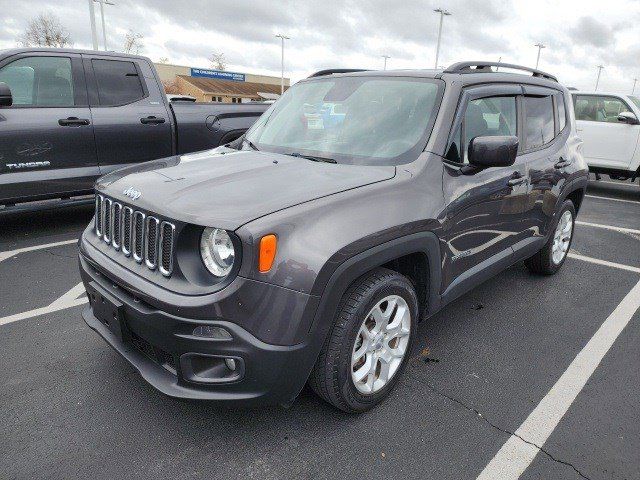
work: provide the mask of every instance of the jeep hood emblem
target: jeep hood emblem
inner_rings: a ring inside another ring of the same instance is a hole
[[[135,201],[136,200],[141,196],[141,192],[137,190],[130,186],[131,187],[129,187],[123,191],[123,194]]]

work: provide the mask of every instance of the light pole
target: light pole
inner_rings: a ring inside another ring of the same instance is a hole
[[[437,45],[436,50],[436,54],[434,66],[437,69],[439,57],[439,52],[440,48],[441,38],[443,23],[444,16],[448,16],[453,15],[449,12],[441,8],[437,8],[439,9],[434,9],[434,13],[435,12],[440,14],[440,19],[438,33]]]
[[[538,69],[541,52],[542,48],[543,49],[547,47],[545,45],[541,43],[538,43],[533,46],[536,46],[538,49],[537,59],[536,62],[536,67],[534,68]]]
[[[632,89],[632,94],[631,92],[632,96],[635,92],[635,88],[638,80],[637,78],[634,78],[633,88]]]
[[[283,94],[284,90],[284,41],[289,39],[291,38],[282,34],[278,34],[274,36],[281,39],[281,95]]]
[[[386,70],[387,68],[387,60],[392,57],[388,56],[390,55],[382,55],[382,58],[384,58],[384,65],[383,70]]]
[[[92,35],[93,50],[98,50],[98,45],[96,28],[95,19],[95,11],[93,3],[93,0],[88,0],[89,6],[90,20]]]
[[[115,5],[115,4],[108,0],[92,0],[100,4],[101,22],[102,22],[103,38],[104,50],[107,51],[107,42],[106,31],[105,22],[104,9],[104,5]]]
[[[606,68],[602,65],[598,65],[600,66],[597,66],[598,70],[597,78],[596,80],[595,91],[597,91],[601,74],[602,69]]]

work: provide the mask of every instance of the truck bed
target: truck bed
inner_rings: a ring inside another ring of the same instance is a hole
[[[253,103],[238,104],[210,103],[174,102],[169,104],[175,118],[177,145],[177,153],[179,154],[208,149],[218,145],[227,143],[237,138],[247,130],[263,112],[269,108],[271,104]]]

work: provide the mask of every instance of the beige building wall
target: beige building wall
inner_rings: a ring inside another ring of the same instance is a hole
[[[190,75],[190,67],[168,64],[158,63],[154,63],[162,82],[173,82],[178,75]]]
[[[280,85],[281,81],[280,77],[276,77],[270,76],[249,74],[245,74],[245,78],[247,82],[260,83],[271,84],[276,85]],[[284,79],[284,86],[290,86],[290,79],[286,77]]]
[[[155,66],[162,82],[171,82],[175,81],[177,76],[180,75],[190,76],[191,72],[191,67],[171,64],[155,63]],[[280,85],[280,77],[277,77],[245,73],[245,79],[247,82],[271,84],[274,85]],[[285,86],[290,86],[290,79],[285,77],[284,82]],[[182,82],[182,84],[186,84],[186,82]]]

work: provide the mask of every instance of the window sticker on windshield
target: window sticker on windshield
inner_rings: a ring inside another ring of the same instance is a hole
[[[311,130],[323,130],[324,128],[324,122],[322,117],[318,116],[313,116],[309,115],[308,117],[307,115],[307,128]]]

